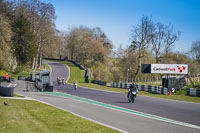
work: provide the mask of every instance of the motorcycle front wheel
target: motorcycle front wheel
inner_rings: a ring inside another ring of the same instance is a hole
[[[135,103],[134,102],[135,99],[133,95],[130,96],[131,102],[131,103]]]
[[[129,94],[128,100],[129,104],[131,102],[132,104],[133,99],[131,98],[134,98],[130,95]]]
[[[134,97],[133,97],[131,102],[134,103]]]

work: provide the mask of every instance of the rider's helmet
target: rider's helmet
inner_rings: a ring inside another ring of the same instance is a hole
[[[134,81],[131,85],[132,88],[135,88],[135,84]]]

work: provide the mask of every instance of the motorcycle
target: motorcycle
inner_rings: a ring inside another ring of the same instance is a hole
[[[60,86],[61,80],[58,76],[57,80],[58,86]]]
[[[76,90],[78,86],[78,84],[76,83],[74,83],[74,89]]]
[[[129,88],[129,90],[128,94],[129,92],[128,97],[128,102],[134,103],[137,93],[137,90],[133,90],[132,92]]]
[[[65,79],[63,77],[62,82],[62,84],[65,85]]]

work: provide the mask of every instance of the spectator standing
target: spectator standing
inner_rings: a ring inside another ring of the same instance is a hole
[[[7,72],[5,77],[6,79],[6,81],[9,81],[9,74]]]

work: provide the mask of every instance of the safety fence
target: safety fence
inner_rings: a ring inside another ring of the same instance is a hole
[[[200,97],[200,89],[198,88],[187,88],[186,90],[186,94],[190,96],[193,96]]]
[[[91,83],[102,85],[106,86],[107,84],[107,82],[99,80],[91,80]]]
[[[161,94],[167,95],[168,93],[168,88],[164,88],[161,86],[147,85],[137,85],[135,86],[139,89],[137,90],[152,92],[150,93]],[[126,89],[130,88],[130,85],[132,84],[127,83],[123,83],[111,82],[111,87],[117,88],[121,88]]]

